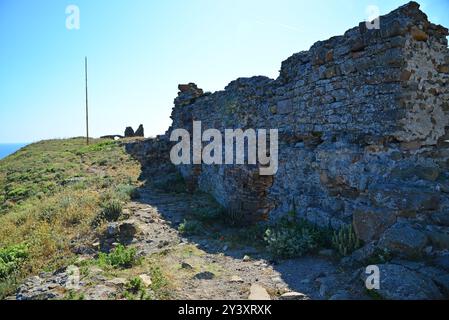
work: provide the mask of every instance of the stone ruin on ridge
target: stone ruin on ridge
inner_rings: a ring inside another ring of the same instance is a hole
[[[319,225],[337,227],[353,223],[357,236],[367,244],[372,243],[404,257],[424,256],[429,245],[436,250],[449,249],[449,68],[448,29],[431,23],[414,1],[380,18],[380,30],[367,30],[365,22],[343,34],[317,43],[307,51],[296,53],[282,63],[279,77],[275,80],[260,76],[234,80],[222,91],[206,94],[194,84],[182,85],[171,116],[173,123],[164,136],[127,144],[127,150],[141,161],[144,171],[155,173],[178,169],[192,190],[197,189],[209,193],[224,207],[241,209],[251,221],[277,218],[290,211]],[[201,120],[204,129],[215,128],[223,132],[225,128],[279,128],[279,170],[275,176],[260,176],[257,167],[245,165],[182,165],[175,168],[170,162],[169,153],[173,143],[169,141],[171,131],[177,128],[191,129],[193,120]]]

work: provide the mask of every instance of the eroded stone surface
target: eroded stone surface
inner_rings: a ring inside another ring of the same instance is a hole
[[[447,47],[447,28],[430,23],[417,3],[411,2],[382,17],[381,30],[367,30],[364,22],[340,36],[316,43],[307,51],[297,53],[284,61],[277,80],[264,77],[240,78],[232,82],[222,91],[206,94],[195,84],[181,85],[172,114],[173,123],[166,134],[155,139],[127,145],[127,150],[140,160],[144,169],[155,174],[159,171],[180,172],[186,181],[189,191],[201,190],[210,194],[222,205],[232,211],[243,212],[249,223],[277,218],[291,211],[321,226],[336,228],[353,223],[359,237],[367,242],[378,240],[398,220],[422,230],[439,226],[439,234],[432,233],[437,250],[448,249],[445,236],[448,232],[447,215],[449,211],[449,93],[447,67],[449,60],[449,51]],[[203,129],[214,128],[222,132],[228,128],[279,129],[279,171],[273,176],[261,176],[257,166],[239,165],[188,165],[172,166],[169,157],[172,142],[168,140],[172,131],[181,127],[191,132],[193,120],[202,122]]]

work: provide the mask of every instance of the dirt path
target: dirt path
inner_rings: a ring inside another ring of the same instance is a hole
[[[302,293],[306,299],[353,298],[360,298],[360,292],[354,292],[350,285],[358,275],[342,273],[335,262],[330,258],[320,257],[307,257],[274,263],[269,261],[269,256],[262,250],[253,247],[236,244],[230,244],[215,239],[207,235],[200,236],[184,237],[178,232],[177,228],[198,204],[203,199],[183,194],[166,194],[149,189],[144,189],[138,202],[133,202],[128,205],[132,218],[137,220],[143,234],[133,244],[145,255],[152,254],[163,251],[169,252],[164,259],[167,266],[182,266],[181,271],[174,270],[174,279],[177,285],[176,292],[176,297],[180,299],[248,299],[253,285],[258,285],[264,288],[270,295],[272,299],[277,299],[283,294],[290,292]],[[194,246],[196,250],[186,254],[182,248]]]

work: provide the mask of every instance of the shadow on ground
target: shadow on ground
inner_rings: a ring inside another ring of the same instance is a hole
[[[339,267],[338,261],[331,257],[310,256],[291,260],[274,261],[267,252],[261,242],[253,241],[244,236],[250,232],[248,227],[231,228],[224,225],[211,223],[206,225],[202,231],[193,234],[185,233],[181,234],[177,231],[183,222],[192,220],[192,213],[199,208],[206,209],[210,201],[210,196],[200,193],[170,192],[170,190],[176,190],[179,186],[167,184],[167,175],[173,174],[152,171],[142,175],[142,180],[146,182],[139,190],[140,197],[135,202],[154,208],[169,227],[173,238],[175,233],[179,235],[181,242],[193,244],[211,256],[223,256],[227,258],[224,268],[231,269],[236,273],[242,275],[242,281],[249,283],[260,282],[275,295],[291,291],[302,293],[313,299],[327,299],[331,298],[350,299],[366,298],[363,293],[362,286],[356,285],[358,276],[353,270],[344,270]],[[164,181],[162,190],[157,187],[159,181]]]

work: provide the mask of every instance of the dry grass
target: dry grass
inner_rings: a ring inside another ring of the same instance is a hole
[[[89,241],[93,234],[91,223],[101,210],[102,206],[112,199],[124,202],[129,200],[128,190],[138,185],[137,180],[140,170],[139,165],[127,155],[119,143],[107,140],[94,140],[90,146],[85,146],[83,138],[76,139],[43,141],[28,146],[12,156],[0,161],[0,249],[19,244],[27,244],[28,256],[9,278],[0,279],[0,298],[12,293],[16,283],[25,277],[43,270],[50,271],[67,264],[75,257],[71,250],[75,242]]]

